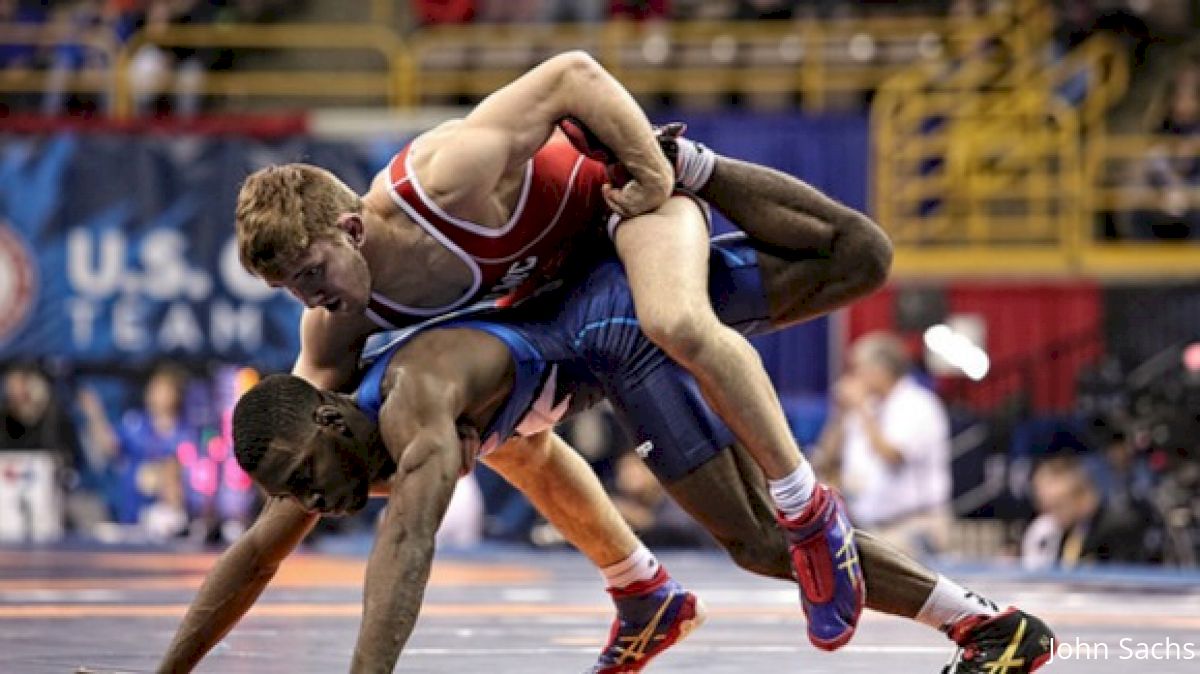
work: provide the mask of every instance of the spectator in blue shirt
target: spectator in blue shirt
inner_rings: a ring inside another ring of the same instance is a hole
[[[109,504],[116,521],[123,524],[142,524],[152,535],[164,537],[180,533],[188,524],[183,483],[178,454],[189,449],[194,453],[199,441],[199,430],[184,417],[183,396],[188,377],[184,371],[173,365],[163,365],[151,374],[144,391],[144,407],[126,410],[117,426],[112,426],[95,396],[81,395],[81,405],[87,418],[89,437],[111,458],[110,473],[113,479],[109,495]]]

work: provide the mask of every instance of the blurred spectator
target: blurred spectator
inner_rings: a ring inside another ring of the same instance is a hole
[[[476,22],[484,23],[532,24],[539,19],[542,12],[542,0],[476,0],[477,5]]]
[[[558,432],[574,449],[580,453],[606,485],[611,485],[615,477],[615,463],[620,453],[631,446],[631,441],[619,422],[610,404],[605,401],[584,412],[573,416],[558,428]]]
[[[412,0],[411,7],[412,16],[419,25],[425,26],[468,23],[474,20],[476,13],[476,0]]]
[[[1096,7],[1094,3],[1087,0],[1063,0],[1060,4],[1048,3],[1048,9],[1054,13],[1056,19],[1053,34],[1058,52],[1064,53],[1077,46],[1091,36],[1096,18]]]
[[[96,112],[104,106],[103,101],[89,96],[71,94],[69,85],[72,79],[82,70],[104,68],[113,65],[106,61],[102,52],[90,46],[92,42],[112,36],[103,0],[82,0],[69,3],[53,3],[51,22],[69,36],[67,40],[55,46],[51,52],[42,102],[42,114],[55,115],[71,110]]]
[[[631,19],[637,21],[643,21],[662,20],[668,18],[671,4],[668,0],[611,0],[609,8],[610,19]]]
[[[2,415],[4,428],[0,436],[0,450],[45,450],[54,453],[58,465],[59,483],[66,496],[67,525],[72,529],[87,530],[95,523],[105,518],[103,505],[89,488],[93,486],[87,478],[87,468],[83,461],[76,429],[70,416],[56,399],[50,381],[42,371],[33,365],[21,364],[10,368],[4,373]]]
[[[123,44],[143,25],[145,12],[149,0],[108,0],[105,6],[104,14],[118,42]]]
[[[1164,536],[1161,521],[1155,509],[1143,501],[1108,499],[1103,497],[1080,458],[1072,455],[1050,457],[1039,464],[1032,477],[1035,506],[1039,514],[1027,529],[1022,542],[1022,565],[1030,569],[1043,569],[1055,567],[1071,568],[1082,564],[1103,562],[1124,563],[1162,563]]]
[[[69,82],[82,70],[107,68],[113,65],[104,60],[102,52],[88,45],[96,41],[111,41],[117,47],[124,44],[138,31],[144,31],[150,41],[137,49],[130,58],[128,76],[133,95],[135,112],[141,114],[169,112],[184,117],[192,116],[200,112],[206,72],[216,69],[228,69],[233,63],[232,51],[225,49],[201,49],[173,46],[161,47],[153,43],[154,37],[173,26],[258,21],[273,18],[281,12],[284,3],[273,0],[79,0],[73,3],[54,3],[53,21],[75,38],[57,46],[51,53],[42,113],[52,116],[63,112],[103,107],[100,102],[69,94]]]
[[[62,408],[54,399],[51,384],[47,378],[35,365],[19,364],[9,368],[4,374],[3,433],[0,437],[0,450],[48,449],[57,452],[66,468],[74,466],[77,449],[77,439],[72,422],[67,414],[62,413]]]
[[[909,373],[909,357],[902,341],[890,333],[871,333],[859,339],[852,347],[849,372],[834,385],[831,414],[818,442],[814,461],[826,480],[841,484],[856,525],[874,532],[912,554],[943,552],[952,522],[949,425],[945,408],[934,393],[918,384]]]
[[[160,93],[173,90],[173,101],[169,108],[171,113],[183,117],[195,116],[199,111],[206,72],[214,65],[220,52],[180,47],[161,47],[151,42],[138,48],[129,62],[129,77],[134,89],[134,106],[136,114],[143,115],[161,108]],[[214,23],[222,12],[221,3],[210,0],[148,0],[141,23],[150,39],[176,25],[202,25]]]
[[[738,0],[735,18],[743,20],[789,20],[795,17],[797,3],[792,0]]]
[[[1138,452],[1130,436],[1123,430],[1110,425],[1094,430],[1093,435],[1099,440],[1100,450],[1093,455],[1094,459],[1086,463],[1103,498],[1118,503],[1133,501],[1151,501],[1154,495],[1155,479],[1145,453]]]
[[[671,18],[678,20],[727,20],[733,17],[737,9],[737,0],[674,0],[671,4]]]
[[[0,23],[35,26],[45,23],[47,16],[47,0],[0,0]],[[0,45],[0,69],[6,72],[14,72],[34,67],[36,63],[38,48],[33,44],[8,43]]]
[[[684,510],[668,497],[664,489],[636,452],[627,451],[617,459],[615,483],[611,498],[618,511],[634,531],[647,545],[660,547],[667,546],[679,546],[696,547],[710,544],[711,540],[708,535]]]
[[[581,23],[597,23],[603,21],[606,17],[609,4],[608,0],[541,0],[540,18],[543,22],[550,23],[576,22]]]
[[[117,428],[112,426],[95,391],[83,390],[78,401],[87,421],[87,435],[91,443],[112,459],[110,472],[113,482],[109,495],[111,509],[117,522],[124,524],[139,524],[152,536],[163,538],[182,533],[188,525],[183,478],[177,454],[188,449],[194,453],[199,442],[199,430],[185,420],[183,412],[184,392],[187,381],[186,373],[174,365],[163,365],[152,373],[144,391],[144,408],[125,411]]]
[[[1163,141],[1151,150],[1145,166],[1146,182],[1160,193],[1162,206],[1160,211],[1144,214],[1145,223],[1155,238],[1193,238],[1200,234],[1200,213],[1192,202],[1192,197],[1200,183],[1200,62],[1191,59],[1181,67],[1172,78],[1163,98],[1165,111],[1159,110],[1149,124],[1153,131],[1163,137]]]

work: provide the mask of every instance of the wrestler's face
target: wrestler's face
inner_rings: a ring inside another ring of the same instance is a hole
[[[343,233],[338,233],[333,239],[316,241],[277,277],[268,279],[272,286],[285,288],[306,306],[314,309],[321,308],[336,314],[361,314],[366,308],[369,299],[371,280],[367,262],[358,247],[361,239],[357,240]]]
[[[371,455],[372,448],[378,448],[378,433],[376,425],[358,410],[347,396],[321,391],[321,401],[312,409],[312,426],[297,443],[276,439],[252,476],[272,495],[292,497],[309,511],[329,515],[348,515],[360,511],[367,503],[370,484],[380,458]]]

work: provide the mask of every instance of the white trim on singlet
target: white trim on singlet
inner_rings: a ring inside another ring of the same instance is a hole
[[[514,228],[525,208],[533,180],[533,159],[526,162],[523,178],[523,183],[517,205],[506,224],[500,228],[489,228],[470,221],[454,217],[445,211],[434,202],[423,189],[412,168],[412,149],[405,155],[405,173],[423,204],[437,215],[451,224],[477,235],[489,238],[501,238]]]
[[[554,364],[542,385],[538,395],[530,404],[512,431],[514,436],[525,437],[553,428],[567,414],[573,394],[569,394],[555,406],[554,400],[557,390],[557,364]],[[485,456],[499,447],[501,443],[498,433],[493,432],[482,442],[478,456]]]
[[[473,316],[496,309],[496,303],[488,301],[479,301],[447,313],[398,327],[368,307],[365,311],[368,317],[387,330],[405,333],[399,339],[406,339],[411,333],[443,325],[459,319]],[[382,351],[388,347],[384,347],[376,350]]]
[[[489,258],[473,256],[477,261],[492,264],[509,262],[518,259],[552,231],[556,226],[571,196],[571,190],[585,157],[580,154],[571,172],[562,198],[555,214],[548,226],[544,228],[538,236],[517,252],[501,258]]]
[[[482,283],[482,272],[477,262],[439,230],[431,225],[420,213],[403,199],[399,194],[396,183],[390,183],[389,190],[394,202],[404,210],[407,215],[440,243],[462,260],[470,270],[472,275],[472,283],[469,289],[458,299],[442,307],[428,308],[406,306],[375,292],[371,292],[371,297],[393,310],[418,316],[434,316],[460,307],[476,294]],[[399,184],[409,180],[411,176],[406,176]]]

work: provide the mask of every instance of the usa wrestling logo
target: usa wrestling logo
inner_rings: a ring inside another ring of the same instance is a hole
[[[28,249],[17,233],[12,230],[5,222],[0,221],[0,344],[4,343],[23,325],[29,314],[34,302],[36,291],[36,272]]]

